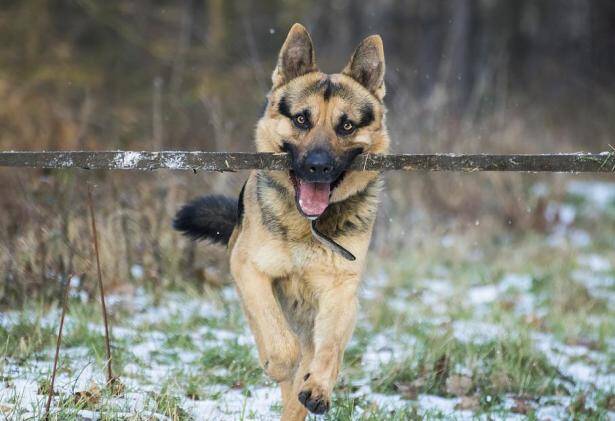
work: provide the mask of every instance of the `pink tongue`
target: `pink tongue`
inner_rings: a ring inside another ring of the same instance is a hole
[[[330,187],[330,183],[312,183],[299,180],[298,185],[298,197],[299,205],[303,213],[308,216],[320,216],[325,210],[329,203]]]

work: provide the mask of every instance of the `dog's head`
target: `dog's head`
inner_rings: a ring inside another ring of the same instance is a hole
[[[387,152],[389,142],[384,121],[384,52],[381,38],[377,35],[371,36],[362,41],[341,73],[327,74],[320,72],[316,65],[314,50],[310,36],[303,26],[295,24],[291,29],[281,49],[276,67],[272,77],[273,85],[264,115],[258,123],[256,139],[259,152],[289,152],[292,162],[292,170],[287,173],[275,175],[279,182],[294,192],[298,209],[305,216],[315,218],[324,212],[330,202],[340,201],[362,189],[377,175],[369,172],[347,171],[348,166],[357,155],[363,152],[382,153]]]

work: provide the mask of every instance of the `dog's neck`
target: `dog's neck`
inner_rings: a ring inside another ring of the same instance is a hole
[[[310,221],[299,212],[295,202],[294,193],[270,175],[268,171],[258,171],[256,177],[256,195],[261,212],[262,224],[271,232],[288,240],[303,240],[311,237],[310,228]],[[317,221],[317,225],[320,231],[333,238],[363,234],[371,229],[376,215],[378,200],[378,194],[381,188],[381,179],[377,177],[369,182],[363,189],[340,201],[331,203]]]

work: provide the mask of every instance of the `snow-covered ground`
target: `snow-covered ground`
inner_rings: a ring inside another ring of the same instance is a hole
[[[470,260],[443,264],[438,256],[413,256],[431,262],[419,270],[412,264],[416,260],[373,263],[361,291],[362,309],[356,332],[351,342],[329,419],[406,418],[485,419],[568,419],[574,414],[597,419],[615,419],[615,242],[608,232],[615,234],[615,183],[572,182],[569,186],[570,201],[549,204],[545,216],[556,221],[547,235],[506,245],[501,257],[483,261]],[[82,303],[75,296],[67,319],[51,414],[60,419],[195,419],[199,420],[274,419],[280,415],[280,392],[258,369],[255,346],[242,317],[234,288],[227,286],[215,293],[165,292],[160,297],[141,289],[108,296],[113,328],[114,368],[125,390],[116,395],[101,389],[105,383],[101,325],[96,303]],[[0,414],[10,419],[39,419],[43,414],[54,346],[33,347],[28,336],[41,329],[55,332],[60,314],[57,308],[44,311],[35,307],[18,312],[0,313],[0,325],[8,346],[0,345]],[[464,241],[453,236],[447,238],[446,250]],[[87,392],[89,399],[77,400]]]

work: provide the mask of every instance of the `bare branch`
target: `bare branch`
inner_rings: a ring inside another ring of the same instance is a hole
[[[47,421],[49,418],[51,404],[54,392],[54,387],[61,344],[64,322],[68,304],[70,285],[72,275],[70,275],[66,278],[62,303],[62,308],[58,333],[56,343],[56,347],[54,355],[53,367],[49,384],[48,395],[45,407],[45,411],[43,419]]]
[[[104,324],[105,336],[105,348],[107,360],[106,363],[107,367],[107,385],[112,386],[115,379],[112,372],[112,359],[110,343],[110,338],[108,318],[105,300],[105,296],[102,277],[100,262],[96,224],[95,219],[95,214],[93,202],[91,185],[88,184],[87,194],[88,196],[88,205],[90,212],[92,232],[92,241],[94,248],[97,270],[101,306]]]

